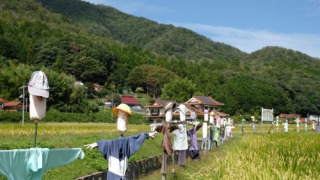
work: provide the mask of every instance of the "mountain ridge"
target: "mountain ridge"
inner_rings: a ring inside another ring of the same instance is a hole
[[[165,83],[172,83],[170,77],[161,80],[150,76],[151,81],[138,84],[130,79],[134,79],[135,71],[144,65],[151,65],[161,72],[171,71],[181,79],[186,79],[196,87],[193,94],[211,96],[227,105],[222,110],[230,114],[258,113],[262,107],[273,107],[276,112],[285,112],[300,113],[306,115],[310,113],[320,113],[320,91],[320,82],[320,61],[303,53],[289,49],[278,47],[265,47],[249,54],[229,45],[213,41],[188,29],[165,25],[144,18],[136,17],[123,13],[113,8],[100,5],[95,5],[77,0],[70,0],[66,2],[61,0],[11,0],[0,3],[0,60],[3,74],[10,70],[5,67],[11,62],[29,65],[35,68],[47,67],[57,72],[62,72],[86,83],[99,83],[108,87],[113,87],[119,91],[126,88],[133,90],[140,86],[146,93],[150,87],[150,82],[154,82],[155,86],[152,92],[158,92],[153,96],[160,97]],[[6,87],[7,80],[0,77],[0,95],[10,97],[16,97],[15,90],[20,87]]]

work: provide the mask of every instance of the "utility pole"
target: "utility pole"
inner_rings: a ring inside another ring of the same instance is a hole
[[[22,125],[24,125],[24,116],[25,102],[25,88],[28,87],[24,85],[19,88],[20,90],[22,87],[23,90],[22,99],[23,103],[22,108]]]

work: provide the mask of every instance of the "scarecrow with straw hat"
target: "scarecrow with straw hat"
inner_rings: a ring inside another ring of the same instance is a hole
[[[100,152],[108,162],[108,168],[107,179],[126,179],[126,176],[125,176],[128,164],[128,160],[135,152],[139,150],[143,143],[145,139],[147,139],[150,137],[154,139],[156,132],[149,132],[151,133],[144,132],[137,135],[133,135],[128,137],[123,137],[123,135],[127,129],[127,119],[131,117],[131,111],[128,105],[122,103],[119,106],[112,109],[113,114],[118,117],[117,122],[117,128],[120,133],[120,137],[116,139],[112,140],[101,140],[95,143],[85,145],[88,149],[92,149],[97,147]]]
[[[251,116],[252,121],[251,125],[253,130],[253,133],[256,133],[256,128],[255,121],[256,121],[254,116]]]

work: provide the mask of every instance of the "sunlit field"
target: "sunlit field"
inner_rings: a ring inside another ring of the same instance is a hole
[[[47,148],[82,148],[85,153],[85,158],[81,160],[77,160],[67,165],[48,170],[43,179],[72,179],[107,169],[108,165],[107,161],[103,157],[97,149],[89,150],[84,147],[85,144],[96,142],[103,139],[114,139],[119,137],[119,134],[116,129],[116,124],[98,123],[44,123],[40,122],[38,125],[37,140],[36,147]],[[23,125],[19,124],[3,123],[0,126],[0,150],[13,149],[24,149],[34,147],[34,133],[35,125],[32,123],[27,123]],[[157,138],[154,140],[146,140],[141,149],[130,158],[129,161],[133,161],[161,154],[161,147],[160,149],[161,138]],[[146,132],[150,131],[150,126],[146,125],[129,125],[125,136]]]
[[[283,132],[283,126],[274,127],[272,132],[268,124],[261,125],[257,124],[257,132],[254,134],[250,125],[245,125],[245,134],[241,136],[241,123],[234,130],[233,138],[228,139],[220,146],[205,154],[201,152],[201,160],[197,162],[188,158],[186,167],[179,167],[175,164],[176,175],[174,178],[170,176],[172,166],[168,167],[168,174],[167,179],[318,179],[320,166],[320,134],[311,131],[311,127],[309,125],[307,133],[302,125],[298,134],[295,125],[290,125],[288,134]],[[95,142],[102,139],[114,139],[119,137],[115,124],[99,123],[46,123],[40,122],[38,125],[38,130],[36,147],[51,148],[72,148],[79,147],[83,149],[86,157],[82,160],[77,160],[67,165],[49,170],[42,179],[72,179],[107,169],[107,162],[96,149],[90,150],[85,149],[84,145]],[[31,123],[22,124],[2,123],[0,126],[0,149],[20,149],[33,147],[34,139],[34,131],[35,125]],[[163,135],[158,133],[155,140],[147,140],[136,154],[129,159],[130,162],[156,155],[160,155],[163,152],[160,146]],[[150,130],[150,126],[146,125],[129,125],[126,136],[142,132],[146,132]],[[156,170],[154,173],[141,179],[161,179],[160,170]],[[202,131],[198,131],[199,137]],[[2,175],[1,179],[5,179]]]
[[[214,154],[206,159],[206,162],[210,162],[207,166],[197,167],[190,166],[191,171],[187,171],[182,174],[187,179],[318,179],[320,174],[319,170],[320,166],[320,147],[319,142],[320,138],[320,134],[297,134],[293,133],[287,134],[282,133],[280,134],[249,134],[244,136],[240,139],[224,148],[223,153],[219,154]]]
[[[283,126],[277,130],[276,128],[268,134],[271,126],[267,125],[261,126],[257,126],[257,133],[254,134],[251,127],[247,125],[245,134],[241,136],[241,125],[238,125],[235,131],[234,137],[225,141],[221,146],[213,149],[205,154],[202,152],[200,161],[192,161],[188,159],[186,167],[171,166],[167,169],[175,168],[176,174],[173,178],[169,170],[167,175],[167,179],[239,179],[319,179],[320,175],[320,133],[313,132],[309,128],[307,132],[301,126],[298,134],[295,125],[290,125],[288,134],[283,132]],[[142,179],[161,179],[160,171],[148,176]]]

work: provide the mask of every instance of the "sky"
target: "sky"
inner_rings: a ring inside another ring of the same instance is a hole
[[[191,0],[82,0],[95,4],[101,4],[113,7],[125,13],[136,16],[145,18],[163,24],[171,24],[177,27],[183,27],[205,36],[214,41],[223,43],[237,48],[244,52],[250,53],[267,46],[276,46],[302,52],[312,57],[320,58],[320,0],[197,0],[199,1]]]

